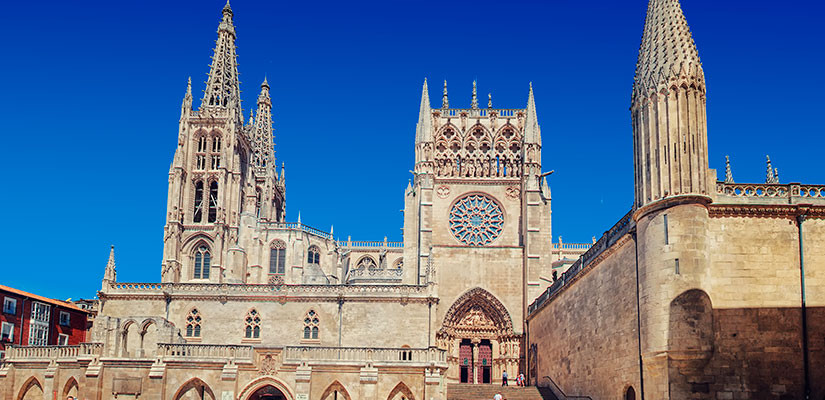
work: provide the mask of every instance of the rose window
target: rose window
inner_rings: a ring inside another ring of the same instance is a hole
[[[483,246],[491,243],[499,236],[503,228],[504,218],[501,208],[495,201],[485,195],[473,194],[464,197],[457,201],[450,211],[449,220],[450,229],[455,238],[462,243],[472,246]]]

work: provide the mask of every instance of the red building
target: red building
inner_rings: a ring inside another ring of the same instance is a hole
[[[88,312],[70,302],[51,299],[5,286],[0,285],[0,301],[2,301],[2,313],[0,313],[0,358],[4,358],[6,345],[40,346],[53,345],[76,345],[86,340],[90,325],[87,318]]]

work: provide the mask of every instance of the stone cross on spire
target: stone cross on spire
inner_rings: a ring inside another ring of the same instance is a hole
[[[474,79],[473,84],[472,94],[471,107],[473,109],[478,109],[477,91],[476,82]]]
[[[447,86],[447,82],[445,78],[444,83],[443,89],[442,104],[442,108],[444,109],[448,109],[449,107],[448,93]]]
[[[223,17],[218,29],[218,36],[202,102],[200,108],[212,107],[225,109],[235,113],[234,117],[241,125],[243,116],[241,111],[240,86],[235,41],[236,37],[232,11],[228,1],[222,11]]]
[[[776,180],[775,170],[773,169],[771,161],[769,155],[767,157],[766,155],[767,163],[766,179],[765,183],[771,184],[776,183],[778,183],[777,178]]]
[[[726,163],[726,167],[725,178],[724,182],[727,183],[735,183],[733,178],[732,173],[729,157],[730,156],[725,155]]]

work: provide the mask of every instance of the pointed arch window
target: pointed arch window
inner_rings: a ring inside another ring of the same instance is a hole
[[[249,310],[246,316],[245,321],[245,338],[252,339],[256,339],[260,338],[260,329],[261,319],[259,314],[255,308]]]
[[[200,136],[196,139],[197,141],[197,147],[195,157],[195,170],[204,170],[206,167],[206,160],[207,144],[207,140],[206,136]]]
[[[186,324],[186,337],[200,338],[201,334],[201,324],[202,318],[197,308],[193,308],[187,317]]]
[[[193,217],[193,221],[197,223],[202,222],[203,210],[203,192],[204,186],[202,181],[195,182],[194,208]]]
[[[303,337],[304,340],[319,340],[319,319],[317,313],[312,309],[310,309],[305,316],[304,322]]]
[[[210,156],[211,162],[211,169],[216,170],[220,168],[221,160],[221,136],[214,136],[212,140],[212,147]]]
[[[194,272],[193,277],[196,279],[208,279],[211,263],[211,255],[209,249],[206,245],[201,245],[196,249],[195,254]]]
[[[286,246],[284,242],[280,240],[277,240],[272,243],[272,246],[270,252],[270,274],[279,274],[281,275],[285,273],[285,258]]]
[[[218,183],[214,181],[210,183],[209,194],[208,222],[215,222],[217,214],[218,192]]]
[[[320,250],[317,246],[313,245],[308,249],[307,256],[307,263],[310,264],[314,264],[319,265],[320,263]]]

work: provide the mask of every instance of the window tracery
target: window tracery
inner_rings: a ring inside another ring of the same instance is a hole
[[[215,180],[210,183],[209,194],[208,222],[215,222],[217,215],[218,191],[218,184]]]
[[[363,256],[357,263],[356,268],[361,269],[374,269],[378,268],[378,266],[373,258],[369,256]]]
[[[198,180],[195,184],[194,202],[193,221],[197,223],[202,222],[203,208],[203,182]]]
[[[251,308],[248,312],[245,319],[245,338],[252,339],[256,339],[260,338],[260,329],[261,319],[259,314],[255,308]]]
[[[495,177],[519,177],[521,173],[521,136],[517,128],[508,124],[501,128],[494,137],[484,126],[477,124],[469,128],[463,133],[456,127],[449,124],[436,134],[434,159],[435,171],[438,176],[482,178]]]
[[[194,263],[194,268],[193,279],[208,279],[210,270],[211,259],[211,255],[209,249],[205,244],[200,244],[197,248],[195,252]]]
[[[307,263],[310,264],[316,264],[316,265],[320,264],[320,250],[317,246],[313,245],[308,249],[307,256]]]
[[[314,340],[319,339],[319,319],[317,314],[314,310],[310,309],[305,316],[304,323],[303,335],[303,339],[310,339]]]
[[[270,252],[270,267],[269,274],[279,274],[281,275],[285,273],[285,263],[286,243],[281,240],[276,240],[272,242]]]
[[[491,198],[482,194],[470,194],[459,199],[453,206],[449,215],[449,226],[454,237],[461,243],[471,246],[483,246],[492,243],[500,234],[503,229],[504,217],[501,207]]]
[[[186,324],[186,336],[189,337],[196,337],[196,338],[201,336],[201,324],[202,318],[197,308],[193,308],[187,317]]]

